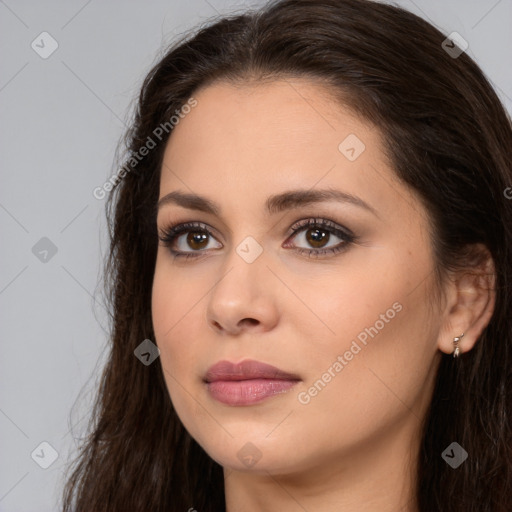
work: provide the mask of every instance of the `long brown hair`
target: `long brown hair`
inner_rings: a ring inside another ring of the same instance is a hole
[[[454,58],[443,43],[447,36],[422,19],[398,7],[366,0],[281,0],[245,14],[221,17],[175,43],[144,79],[132,125],[126,135],[121,174],[109,196],[106,206],[111,248],[104,269],[105,288],[111,312],[110,353],[102,375],[86,438],[71,466],[63,497],[63,512],[178,511],[220,512],[225,509],[223,471],[187,433],[173,409],[158,359],[147,367],[134,356],[134,349],[145,339],[155,340],[151,316],[151,290],[157,250],[156,209],[163,152],[172,130],[168,120],[187,103],[197,90],[219,80],[237,83],[293,76],[320,80],[338,95],[339,100],[379,128],[385,138],[385,149],[398,178],[418,193],[430,216],[438,277],[441,281],[447,270],[467,267],[473,244],[483,244],[491,253],[496,269],[496,301],[493,316],[473,349],[456,359],[443,353],[431,405],[423,426],[416,497],[420,512],[509,512],[512,508],[512,271],[512,202],[505,193],[512,185],[512,121],[483,73],[465,52]],[[454,471],[440,455],[455,440],[470,454],[467,460]],[[149,137],[157,144],[141,159],[140,148],[148,145]]]

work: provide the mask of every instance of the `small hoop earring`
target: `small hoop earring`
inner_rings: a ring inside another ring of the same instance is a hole
[[[456,358],[458,357],[460,352],[459,348],[458,343],[460,340],[464,335],[464,333],[463,333],[458,337],[456,337],[453,339],[454,347],[453,357]]]

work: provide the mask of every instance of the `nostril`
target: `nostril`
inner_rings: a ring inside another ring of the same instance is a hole
[[[240,324],[248,323],[250,325],[258,325],[259,323],[259,321],[255,319],[251,318],[247,318],[240,321]]]

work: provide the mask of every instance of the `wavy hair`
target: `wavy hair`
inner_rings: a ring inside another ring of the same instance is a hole
[[[63,512],[182,511],[219,512],[225,510],[223,471],[188,434],[174,410],[165,382],[160,358],[147,367],[134,357],[134,350],[144,339],[154,339],[151,312],[151,295],[157,248],[156,207],[164,148],[172,132],[168,121],[198,90],[218,81],[239,84],[290,77],[303,77],[324,83],[344,105],[378,128],[385,140],[385,150],[398,179],[417,192],[430,217],[438,282],[450,271],[476,264],[476,247],[485,246],[494,260],[496,300],[493,315],[473,349],[456,359],[443,353],[431,404],[423,425],[417,479],[416,498],[420,512],[509,512],[512,508],[512,295],[512,200],[506,196],[512,185],[512,121],[484,73],[464,51],[456,59],[442,47],[446,35],[419,17],[399,7],[367,0],[273,0],[261,9],[218,18],[176,40],[144,79],[130,127],[124,138],[123,172],[110,192],[106,205],[110,247],[103,271],[110,315],[108,358],[102,373],[86,437],[70,467],[63,494]],[[440,455],[454,439],[470,454],[467,460],[454,471]],[[134,159],[151,138],[157,145],[142,158]],[[159,138],[155,136],[156,128],[166,126]]]

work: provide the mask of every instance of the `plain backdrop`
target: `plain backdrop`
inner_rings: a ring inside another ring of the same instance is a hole
[[[94,198],[92,191],[103,184],[114,171],[114,154],[142,80],[161,54],[162,48],[187,31],[217,15],[263,5],[265,1],[239,2],[224,0],[123,1],[75,0],[70,1],[0,0],[0,112],[1,126],[0,149],[1,170],[0,211],[2,258],[0,277],[1,339],[0,370],[0,512],[41,512],[58,510],[65,464],[75,445],[71,430],[76,436],[87,423],[89,408],[106,353],[107,319],[101,297],[100,268],[106,249],[105,201]],[[456,30],[470,43],[467,50],[489,77],[507,109],[512,112],[512,0],[406,0],[395,2],[430,21],[447,35]],[[41,467],[53,461],[47,469]]]

